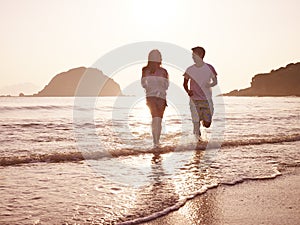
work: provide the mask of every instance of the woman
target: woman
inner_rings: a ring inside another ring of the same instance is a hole
[[[166,90],[168,89],[169,83],[167,70],[161,67],[162,58],[159,50],[155,49],[149,52],[148,59],[148,63],[142,70],[142,77],[141,82],[142,86],[145,90],[146,94],[146,101],[151,113],[152,117],[152,132],[154,147],[159,147],[159,142],[161,131],[161,124],[164,112],[167,105],[166,98]]]

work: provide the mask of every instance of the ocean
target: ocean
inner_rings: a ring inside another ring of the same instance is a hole
[[[169,102],[165,113],[161,138],[162,149],[152,149],[152,139],[150,127],[151,118],[144,99],[138,99],[132,96],[90,98],[60,97],[16,97],[0,98],[0,196],[0,224],[134,224],[153,219],[181,207],[188,200],[222,184],[234,185],[246,180],[275,178],[286,168],[300,166],[300,98],[294,97],[215,97],[215,112],[212,127],[208,129],[202,129],[203,143],[197,144],[192,134],[192,123],[187,99]]]

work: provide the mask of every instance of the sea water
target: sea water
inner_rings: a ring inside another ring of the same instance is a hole
[[[278,176],[283,169],[300,165],[300,97],[215,97],[215,112],[212,128],[202,130],[203,143],[197,144],[192,134],[192,122],[190,116],[188,99],[180,99],[176,102],[168,102],[162,125],[161,149],[152,149],[151,118],[144,99],[124,97],[82,98],[48,98],[18,97],[0,98],[0,196],[0,224],[124,224],[137,223],[154,218],[179,208],[189,199],[221,184],[235,184],[244,180],[272,178]]]

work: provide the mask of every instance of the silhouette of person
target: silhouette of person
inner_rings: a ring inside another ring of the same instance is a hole
[[[190,97],[190,106],[191,114],[193,125],[193,133],[199,142],[201,139],[201,134],[200,130],[201,122],[204,127],[209,128],[211,124],[214,110],[212,98],[212,91],[211,87],[217,85],[217,74],[213,66],[204,62],[203,59],[205,55],[205,49],[202,47],[197,46],[197,47],[192,48],[192,57],[195,64],[187,68],[184,74],[184,80],[183,87]]]
[[[152,118],[152,132],[154,148],[160,147],[159,141],[162,127],[161,124],[165,109],[167,105],[166,98],[166,91],[169,86],[169,81],[168,74],[167,70],[161,67],[162,57],[160,51],[156,49],[149,52],[148,59],[148,63],[142,70],[141,86],[145,89],[146,95],[146,103],[150,110]]]

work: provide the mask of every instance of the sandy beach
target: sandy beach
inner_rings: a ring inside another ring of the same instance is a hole
[[[221,185],[216,188],[208,190],[205,194],[198,196],[192,200],[188,201],[185,205],[178,210],[150,222],[143,223],[143,225],[194,225],[198,224],[221,225],[225,224],[236,225],[264,224],[271,225],[291,225],[300,224],[300,168],[291,168],[281,173],[283,174],[275,179],[257,180],[251,180],[235,185]]]

